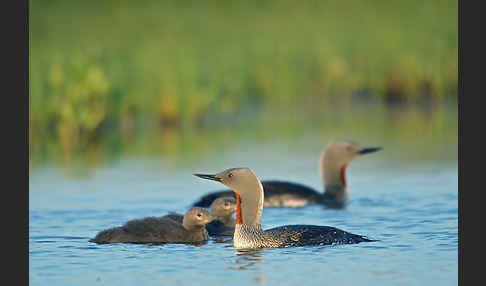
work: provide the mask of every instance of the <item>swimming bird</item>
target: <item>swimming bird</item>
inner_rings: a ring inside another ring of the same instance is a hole
[[[363,236],[350,233],[334,227],[310,225],[288,225],[274,228],[267,230],[263,230],[261,220],[263,210],[264,194],[262,184],[255,174],[249,168],[232,168],[213,175],[207,174],[193,174],[204,179],[214,180],[223,184],[233,190],[235,194],[237,203],[236,216],[236,224],[233,239],[233,244],[236,249],[271,248],[276,248],[300,246],[314,245],[347,244],[374,241]]]
[[[214,200],[211,205],[210,210],[211,216],[214,220],[206,224],[206,229],[210,236],[232,236],[234,232],[235,225],[235,221],[232,214],[236,212],[236,202],[235,198],[231,197],[221,197]],[[171,213],[163,217],[172,219],[182,224],[183,219],[183,215],[175,213]]]
[[[162,217],[149,217],[141,219],[130,220],[120,227],[116,227],[101,231],[90,241],[101,244],[106,243],[191,243],[200,242],[208,240],[208,234],[204,225],[212,220],[210,213],[206,210],[199,207],[195,207],[186,212],[181,223],[171,219]]]
[[[298,183],[278,181],[262,181],[265,196],[264,207],[299,207],[316,204],[321,204],[329,208],[344,208],[349,199],[349,195],[347,190],[346,169],[348,164],[355,158],[361,155],[372,153],[381,150],[381,147],[362,147],[357,143],[347,140],[336,140],[329,143],[322,152],[319,161],[319,170],[324,186],[324,192],[319,192],[311,188]],[[205,207],[209,206],[214,199],[224,196],[234,196],[233,192],[229,190],[225,190],[207,194],[198,200],[193,206]]]

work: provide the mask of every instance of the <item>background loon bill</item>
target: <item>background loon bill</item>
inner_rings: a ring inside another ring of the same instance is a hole
[[[358,153],[362,155],[362,154],[366,154],[375,152],[384,149],[381,147],[367,147],[369,148],[364,148],[358,152]]]
[[[202,174],[194,174],[195,176],[205,179],[212,180],[216,181],[221,182],[221,179],[215,176],[216,175]]]

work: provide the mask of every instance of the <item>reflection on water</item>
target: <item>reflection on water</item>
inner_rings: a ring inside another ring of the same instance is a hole
[[[237,256],[233,262],[238,266],[230,267],[228,269],[239,270],[251,270],[254,275],[253,280],[256,284],[264,282],[264,277],[262,268],[258,267],[258,263],[263,262],[263,255],[264,249],[249,249],[247,250],[236,250],[235,255]]]
[[[82,148],[74,149],[68,153],[63,153],[55,137],[47,137],[42,140],[30,139],[30,168],[36,168],[46,162],[54,162],[68,169],[71,175],[79,177],[80,170],[71,170],[80,164],[92,167],[114,162],[127,155],[141,157],[162,156],[166,158],[176,158],[173,163],[180,164],[186,160],[197,160],[206,154],[215,154],[232,148],[236,145],[258,145],[275,141],[283,144],[306,138],[310,135],[322,143],[332,138],[347,138],[379,144],[383,142],[411,151],[415,150],[420,152],[408,154],[407,158],[420,158],[424,152],[434,152],[433,145],[444,145],[457,144],[457,105],[445,103],[424,109],[421,105],[403,105],[392,107],[379,104],[361,104],[357,103],[331,106],[317,102],[287,106],[274,106],[270,105],[244,113],[240,116],[230,114],[202,120],[201,126],[180,129],[168,128],[163,129],[148,122],[137,124],[142,127],[128,137],[116,126],[104,128],[99,138]]]
[[[232,269],[244,270],[254,265],[258,262],[259,262],[263,261],[262,256],[263,258],[263,249],[250,249],[246,250],[236,250],[236,256],[235,263],[239,265],[241,265],[237,267]]]
[[[200,247],[208,244],[208,241],[200,241],[198,242],[189,242],[179,243],[181,244],[193,246],[198,247]],[[161,243],[157,242],[146,243],[142,242],[128,242],[131,244],[141,244],[146,245],[161,246],[166,245],[169,243],[159,242]]]
[[[222,281],[230,285],[268,284],[273,285],[295,285],[311,276],[313,285],[321,285],[340,281],[340,285],[356,285],[356,281],[362,281],[367,285],[454,285],[457,278],[457,164],[454,160],[422,166],[421,162],[410,163],[399,169],[402,162],[384,162],[377,156],[356,162],[350,179],[353,184],[351,202],[345,210],[326,210],[318,206],[299,208],[264,208],[262,220],[264,230],[275,226],[301,223],[332,226],[380,240],[376,243],[323,247],[309,247],[277,249],[234,250],[231,237],[212,238],[200,247],[183,244],[148,245],[134,244],[96,245],[87,241],[99,231],[130,219],[162,214],[170,211],[183,212],[199,195],[215,188],[212,184],[191,180],[190,169],[172,171],[167,167],[145,162],[155,170],[137,167],[137,161],[96,169],[94,177],[81,179],[64,178],[48,168],[30,177],[29,203],[29,278],[32,285],[65,285],[65,281],[70,281],[72,285],[93,285],[98,279],[107,285],[193,285],[195,280],[202,285],[213,285]],[[290,168],[294,180],[317,186],[322,183],[315,172],[314,156],[307,155],[299,157],[303,164],[292,158],[297,167],[290,165],[280,148],[274,153],[259,153],[248,159],[265,174],[284,173]],[[225,164],[235,159],[232,154],[226,156]],[[208,158],[206,166],[214,164],[214,158]]]
[[[213,238],[213,242],[217,243],[228,244],[228,246],[232,246],[233,244],[233,238],[230,236],[221,236],[219,237],[215,237]]]
[[[406,115],[384,115],[385,111],[375,107],[351,110],[344,108],[327,113],[311,112],[307,114],[290,109],[287,114],[271,112],[255,120],[233,125],[229,119],[211,123],[212,128],[189,131],[176,131],[160,137],[164,131],[138,133],[129,141],[122,141],[116,136],[100,143],[95,157],[99,159],[96,164],[57,164],[55,148],[45,154],[54,164],[45,165],[40,160],[30,166],[29,181],[29,279],[32,285],[83,285],[92,285],[100,281],[107,285],[193,285],[195,281],[202,285],[214,285],[222,282],[233,285],[267,284],[272,285],[295,285],[305,280],[316,285],[331,284],[338,280],[340,285],[356,285],[357,281],[367,285],[456,285],[458,232],[457,205],[457,114],[455,109],[436,109],[428,118],[419,110],[405,110]],[[135,218],[158,216],[170,212],[184,212],[203,194],[220,189],[212,183],[198,180],[191,174],[202,171],[212,172],[238,165],[251,167],[262,179],[279,179],[298,182],[322,190],[322,182],[317,172],[318,154],[328,141],[337,138],[347,138],[369,145],[384,146],[384,150],[373,156],[354,161],[349,167],[350,204],[343,210],[328,210],[318,206],[299,208],[264,208],[262,220],[264,230],[281,225],[300,224],[329,225],[380,240],[371,244],[279,249],[234,250],[232,237],[218,237],[196,247],[184,244],[144,245],[134,244],[99,245],[88,242],[99,231]]]

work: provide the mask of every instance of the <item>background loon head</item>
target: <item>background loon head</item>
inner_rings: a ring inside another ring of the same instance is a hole
[[[235,198],[231,197],[220,197],[213,201],[210,208],[210,212],[211,214],[214,219],[218,218],[222,218],[231,216],[236,210],[236,202]]]
[[[319,171],[325,185],[328,186],[346,185],[345,170],[347,164],[360,155],[372,153],[381,150],[381,147],[363,147],[359,144],[353,141],[347,140],[336,140],[329,142],[322,152],[319,161]]]

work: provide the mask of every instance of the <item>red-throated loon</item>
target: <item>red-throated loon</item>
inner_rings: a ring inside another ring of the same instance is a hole
[[[354,142],[346,140],[337,140],[329,143],[321,154],[319,162],[319,170],[324,186],[324,193],[315,190],[311,188],[297,183],[277,181],[262,181],[265,196],[264,207],[299,207],[314,204],[321,204],[330,208],[343,208],[349,199],[349,195],[347,190],[346,171],[347,165],[355,158],[361,155],[375,152],[381,150],[381,147],[362,147],[358,144]],[[234,196],[233,192],[229,190],[207,193],[192,206],[208,207],[215,198],[226,196]]]
[[[204,225],[212,220],[210,213],[206,210],[197,206],[187,211],[183,218],[183,222],[180,223],[168,218],[160,217],[149,217],[141,219],[130,220],[120,227],[115,227],[102,231],[89,241],[101,244],[106,243],[191,243],[200,242],[208,240],[208,234]]]
[[[267,248],[274,248],[300,246],[314,245],[347,244],[373,241],[363,236],[350,233],[344,231],[336,228],[327,226],[305,225],[290,225],[273,228],[264,231],[261,224],[261,218],[263,209],[264,195],[262,184],[253,172],[247,168],[231,168],[214,175],[200,174],[194,174],[201,178],[213,180],[220,182],[230,188],[235,192],[237,204],[236,215],[236,225],[233,240],[234,247],[238,249]]]

